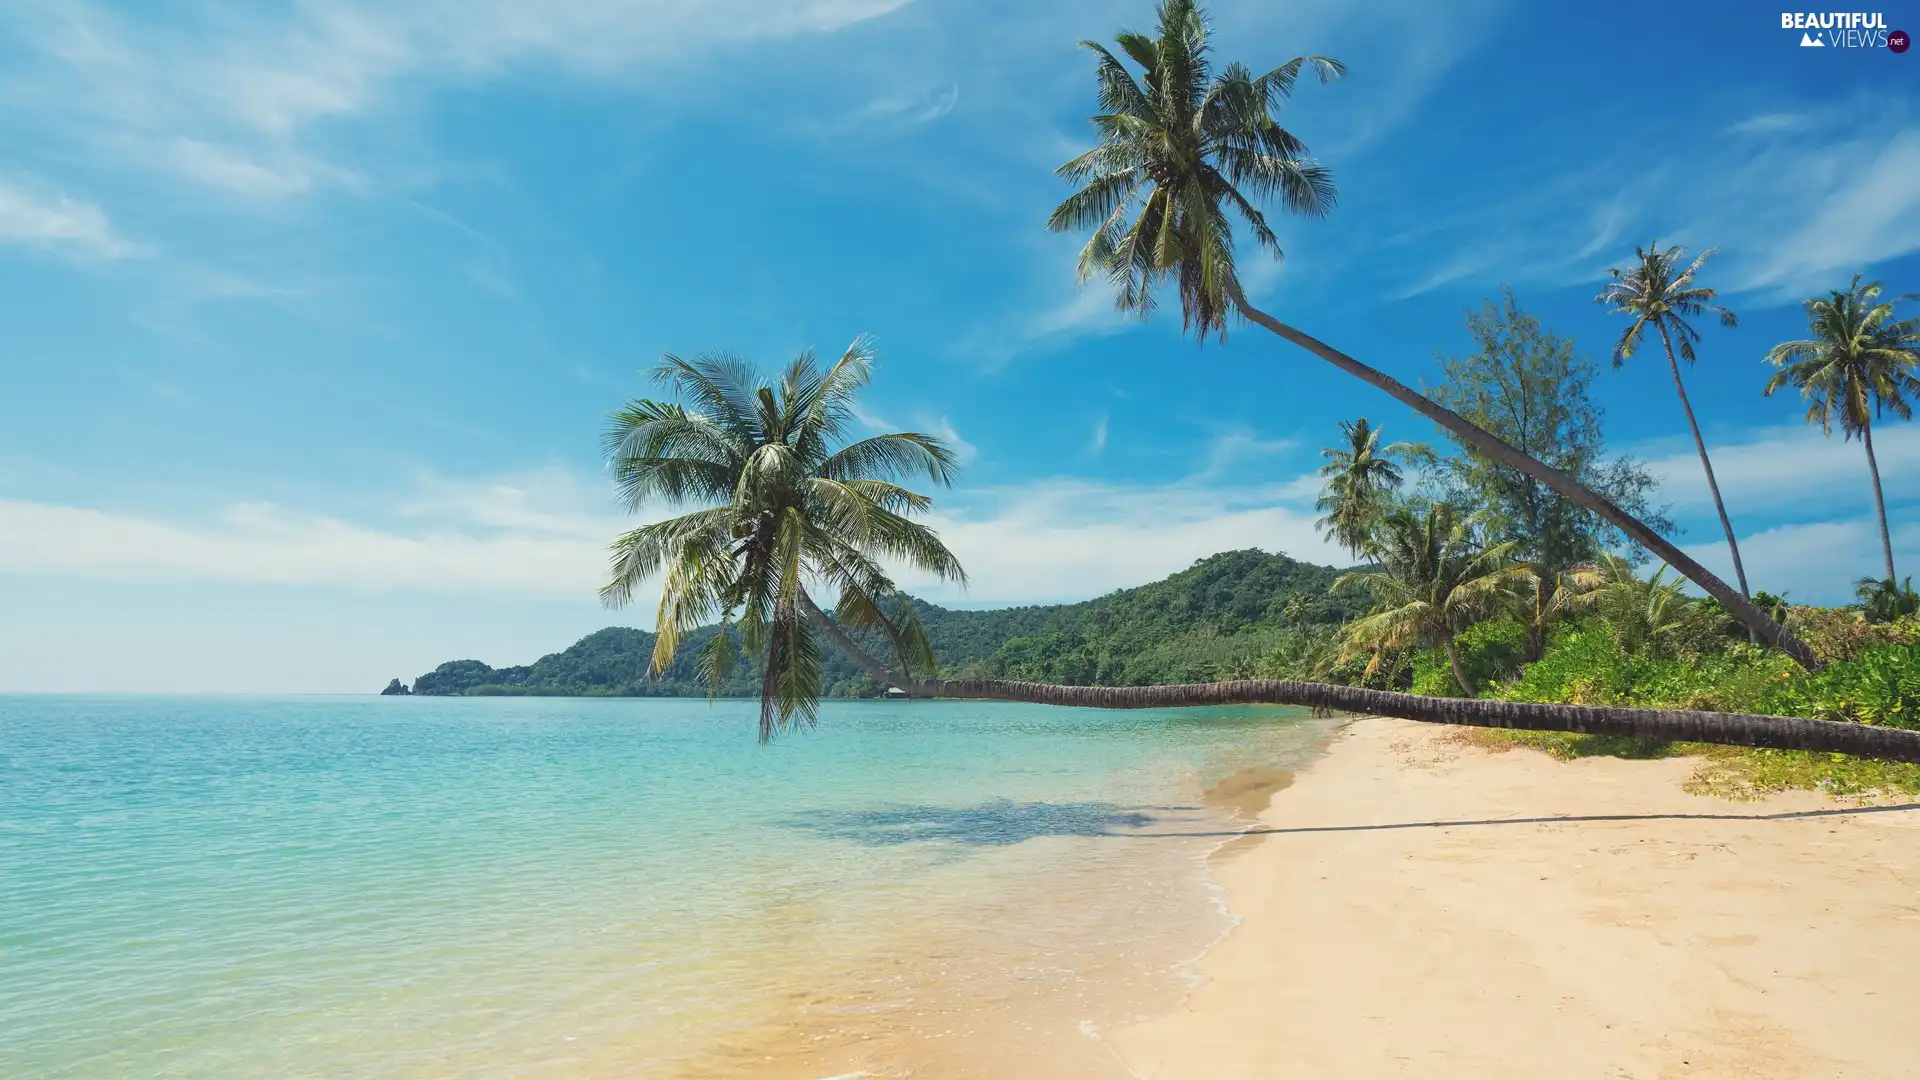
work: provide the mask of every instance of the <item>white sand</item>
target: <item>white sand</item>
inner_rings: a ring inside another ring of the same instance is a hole
[[[1112,1042],[1138,1075],[1156,1080],[1418,1077],[1429,1078],[1920,1078],[1920,809],[1761,820],[1756,815],[1848,808],[1807,793],[1744,805],[1684,793],[1689,762],[1592,759],[1563,764],[1528,749],[1497,754],[1459,743],[1446,728],[1367,718],[1349,726],[1331,750],[1263,813],[1265,836],[1224,860],[1219,872],[1241,925],[1199,963],[1208,982],[1175,1014],[1111,1033]],[[1479,820],[1629,814],[1631,820],[1472,824]]]

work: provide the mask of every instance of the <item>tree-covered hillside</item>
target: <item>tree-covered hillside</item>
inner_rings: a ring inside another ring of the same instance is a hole
[[[1324,636],[1358,612],[1360,600],[1328,595],[1338,571],[1255,550],[1220,553],[1162,581],[1077,604],[960,611],[917,602],[928,637],[944,673],[1093,685],[1147,685],[1238,677],[1251,674],[1259,658],[1292,640]],[[518,694],[664,696],[705,694],[707,688],[693,677],[692,660],[715,630],[707,627],[687,635],[670,670],[657,680],[646,677],[655,635],[638,629],[610,626],[530,665],[495,669],[477,660],[451,661],[420,677],[411,688],[414,694]],[[869,696],[881,689],[836,652],[826,650],[826,692],[833,696]],[[744,665],[721,691],[727,695],[757,695],[759,672]]]

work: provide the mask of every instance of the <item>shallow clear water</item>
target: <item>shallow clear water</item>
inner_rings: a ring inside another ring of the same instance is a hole
[[[1198,911],[1193,851],[1220,823],[1192,801],[1206,783],[1244,767],[1298,764],[1325,726],[1276,710],[1113,713],[988,703],[827,703],[820,728],[756,747],[751,703],[668,699],[12,698],[0,702],[0,1074],[11,1077],[676,1075],[717,1062],[803,998],[817,1006],[876,962],[921,963],[936,935],[950,951],[1017,928],[1036,955],[1071,958],[1123,947],[1159,965],[1153,926]],[[889,991],[868,982],[861,999],[880,1009]]]

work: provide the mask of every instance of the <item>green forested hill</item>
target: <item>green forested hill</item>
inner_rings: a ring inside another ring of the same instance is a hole
[[[915,601],[944,674],[988,676],[1087,685],[1140,685],[1248,676],[1260,657],[1290,642],[1324,633],[1358,612],[1359,600],[1328,595],[1338,571],[1255,550],[1217,554],[1159,582],[1076,604],[981,610],[948,609]],[[496,669],[473,659],[449,662],[418,678],[412,689],[418,694],[693,695],[707,692],[692,676],[692,659],[715,630],[706,627],[687,636],[672,668],[660,680],[646,677],[655,635],[632,628],[608,627],[530,665]],[[826,649],[826,692],[831,696],[867,696],[880,689],[836,652]],[[758,673],[743,666],[722,693],[745,696],[756,695]]]

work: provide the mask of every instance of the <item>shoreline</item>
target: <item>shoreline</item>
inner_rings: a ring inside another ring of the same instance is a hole
[[[1240,840],[1256,806],[1323,755],[1339,722],[1288,713],[1275,725],[1260,715],[1255,737],[1239,738],[1206,768],[1188,772],[1139,806],[1104,806],[1099,827],[1084,832],[1070,820],[1082,810],[1061,804],[1066,816],[1015,846],[969,853],[939,873],[952,880],[917,882],[937,904],[879,930],[865,952],[840,970],[821,969],[813,985],[772,1019],[691,1057],[670,1075],[688,1080],[790,1080],[1047,1076],[1048,1080],[1133,1080],[1108,1035],[1175,1008],[1199,986],[1194,965],[1229,936],[1235,925],[1212,860]]]
[[[1803,791],[1743,804],[1684,793],[1689,759],[1556,761],[1528,749],[1497,752],[1465,743],[1452,728],[1358,717],[1259,813],[1246,836],[1222,844],[1213,869],[1235,922],[1191,968],[1201,982],[1172,1013],[1102,1033],[1126,1067],[1143,1080],[1374,1076],[1531,1078],[1545,1076],[1892,1078],[1908,1074],[1913,1046],[1905,1031],[1917,999],[1904,974],[1920,968],[1920,809],[1858,809]]]

